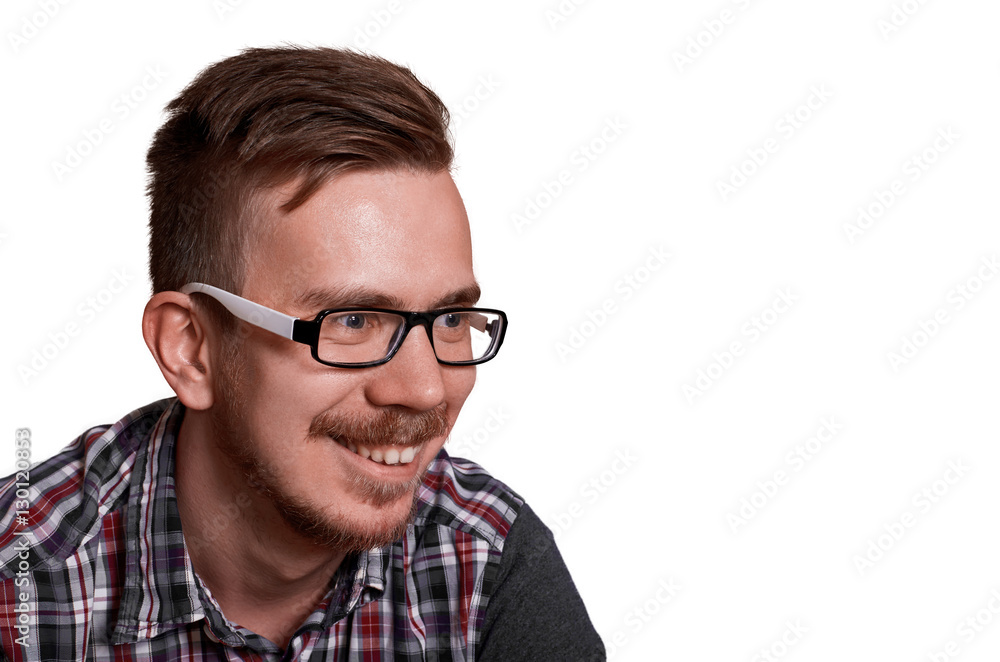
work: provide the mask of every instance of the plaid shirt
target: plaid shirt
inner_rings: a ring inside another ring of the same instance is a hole
[[[302,660],[475,660],[487,604],[495,587],[504,540],[522,505],[521,498],[474,463],[450,458],[443,450],[433,461],[419,493],[419,512],[404,537],[390,546],[347,557],[333,577],[327,595],[294,634],[284,652],[268,640],[228,620],[192,568],[183,534],[174,487],[174,448],[184,407],[171,398],[139,409],[112,426],[90,429],[57,456],[32,467],[28,482],[16,475],[0,483],[0,659],[45,661]],[[18,481],[31,485],[18,495]],[[26,523],[15,516],[25,510]]]

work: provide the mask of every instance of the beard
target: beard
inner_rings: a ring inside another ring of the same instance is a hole
[[[246,385],[251,377],[239,341],[229,341],[221,356],[216,404],[213,408],[213,425],[219,449],[241,473],[246,484],[268,500],[287,524],[300,535],[318,545],[344,552],[358,552],[387,545],[402,537],[418,509],[418,489],[426,475],[426,465],[405,483],[380,481],[361,473],[352,475],[346,488],[358,499],[377,508],[384,507],[409,496],[411,503],[408,513],[401,517],[386,512],[384,517],[366,518],[362,523],[331,515],[315,503],[289,492],[273,466],[265,460],[246,420],[249,407]],[[310,423],[308,443],[336,443],[334,439],[365,446],[416,446],[449,433],[450,425],[443,405],[430,410],[412,413],[401,407],[382,407],[367,415],[322,412]]]

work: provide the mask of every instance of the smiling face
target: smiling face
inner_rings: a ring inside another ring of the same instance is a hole
[[[475,368],[439,365],[423,327],[413,328],[393,359],[383,365],[362,369],[328,368],[313,359],[308,346],[247,326],[246,338],[223,357],[217,403],[213,410],[217,442],[259,491],[266,495],[291,527],[314,541],[342,549],[364,549],[396,540],[411,518],[415,492],[429,463],[441,448],[475,382]],[[469,227],[464,207],[449,173],[349,172],[325,184],[304,204],[288,214],[278,209],[293,194],[291,185],[274,191],[261,200],[262,235],[248,269],[242,297],[297,317],[311,319],[324,308],[365,306],[422,311],[453,305],[473,305],[479,294],[473,273]]]

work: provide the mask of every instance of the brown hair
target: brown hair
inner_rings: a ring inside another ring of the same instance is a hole
[[[293,196],[281,209],[289,212],[304,203],[329,179],[348,170],[407,169],[432,173],[450,169],[454,153],[448,137],[448,112],[440,99],[407,69],[375,56],[328,48],[283,47],[250,49],[208,67],[167,106],[168,119],[157,132],[148,153],[150,216],[149,258],[153,292],[175,290],[192,281],[208,283],[239,294],[246,275],[245,265],[256,231],[253,203],[259,190],[295,180],[301,182]]]

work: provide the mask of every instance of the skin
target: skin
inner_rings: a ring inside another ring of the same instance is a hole
[[[423,328],[413,328],[392,361],[370,369],[341,369],[325,366],[312,359],[309,347],[248,325],[241,326],[240,371],[227,364],[220,335],[190,295],[164,291],[151,297],[143,318],[144,338],[168,382],[187,409],[177,442],[176,489],[183,529],[193,567],[229,619],[283,646],[325,594],[328,582],[349,551],[316,539],[282,515],[273,494],[304,504],[325,523],[370,536],[388,535],[411,517],[413,488],[384,504],[365,497],[355,479],[388,486],[413,485],[446,441],[446,433],[424,442],[412,464],[388,467],[365,460],[322,435],[310,434],[310,425],[321,415],[366,420],[385,410],[411,415],[442,409],[450,431],[475,381],[475,368],[439,365]],[[353,172],[336,177],[291,214],[278,209],[292,194],[294,183],[273,190],[260,199],[263,217],[260,258],[252,260],[241,296],[293,316],[311,319],[320,309],[340,305],[373,305],[417,311],[475,303],[470,232],[464,205],[449,173]],[[250,449],[268,473],[272,494],[266,493],[233,459],[233,448]],[[236,380],[235,391],[224,388],[227,376]],[[218,425],[228,408],[229,426]],[[334,299],[314,295],[328,290]]]

